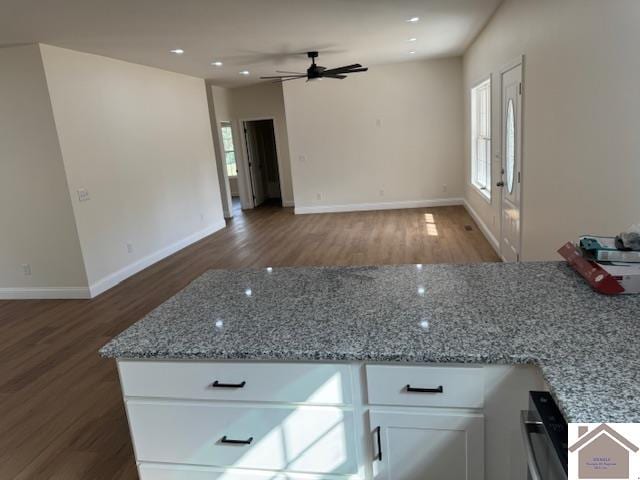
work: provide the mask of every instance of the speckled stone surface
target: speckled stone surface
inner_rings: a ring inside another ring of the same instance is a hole
[[[210,270],[102,348],[100,352],[104,357],[170,359],[298,360],[419,362],[528,363],[538,364],[568,422],[640,422],[640,296],[604,296],[594,292],[564,263],[548,262],[542,263],[353,267],[283,268],[252,270]]]

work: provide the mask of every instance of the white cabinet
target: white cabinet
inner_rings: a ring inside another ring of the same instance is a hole
[[[439,367],[383,365],[366,365],[366,372],[368,391],[368,403],[376,405],[386,405],[440,407],[482,408],[484,400],[484,373],[482,367],[463,367],[453,366]]]
[[[316,473],[353,474],[357,472],[356,448],[354,426],[354,416],[352,411],[332,406],[288,406],[221,404],[210,404],[202,402],[135,400],[128,400],[127,408],[138,461],[197,465]]]
[[[349,363],[120,360],[119,372],[141,480],[482,480],[486,478],[492,480],[515,480],[525,471],[524,456],[519,439],[518,416],[521,409],[526,408],[528,390],[539,389],[539,374],[528,372],[533,367],[453,365],[414,365]],[[383,458],[373,460],[381,452]]]
[[[352,389],[350,367],[346,364],[238,362],[166,361],[134,361],[120,360],[119,365],[120,379],[124,396],[231,401],[244,401],[346,405],[352,402],[351,395]]]
[[[482,414],[461,412],[457,413],[432,411],[408,412],[386,411],[373,408],[369,411],[374,447],[374,461],[373,468],[375,480],[482,480],[484,476],[484,420]]]
[[[169,464],[143,463],[139,465],[139,476],[140,480],[359,480],[358,476],[348,476],[328,474],[314,474],[266,471],[246,469],[221,469],[214,467],[192,466]]]

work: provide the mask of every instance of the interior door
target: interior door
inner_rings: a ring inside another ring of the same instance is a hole
[[[520,260],[521,241],[521,188],[522,176],[521,171],[522,83],[522,63],[518,63],[501,74],[502,96],[502,178],[497,184],[501,189],[501,228],[500,249],[503,260],[511,262],[516,262]]]
[[[253,193],[253,198],[254,208],[263,203],[265,199],[265,194],[263,172],[263,159],[260,153],[259,132],[253,122],[244,122],[245,141],[247,150],[247,157],[250,175],[251,186]]]
[[[370,418],[374,439],[374,480],[482,480],[484,476],[484,420],[482,414],[462,413],[411,413],[370,410]]]

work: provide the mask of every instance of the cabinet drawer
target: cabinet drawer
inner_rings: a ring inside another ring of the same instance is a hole
[[[279,407],[232,406],[193,402],[144,401],[131,399],[126,402],[130,426],[138,461],[274,470],[285,470],[301,472],[350,474],[357,471],[353,412],[336,407],[305,406]]]
[[[140,480],[362,480],[360,476],[356,475],[342,476],[343,475],[309,474],[284,472],[251,470],[229,469],[224,470],[213,467],[206,467],[164,464],[151,464],[143,463],[138,466]]]
[[[325,364],[218,362],[118,361],[122,389],[125,396],[177,398],[184,399],[239,401],[252,401],[323,404],[351,404],[351,377],[348,365]]]
[[[484,401],[484,392],[483,369],[479,367],[447,367],[380,365],[366,365],[368,403],[374,405],[391,405],[482,408]]]

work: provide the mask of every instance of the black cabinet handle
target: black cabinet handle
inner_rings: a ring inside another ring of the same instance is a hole
[[[242,382],[236,384],[230,383],[222,383],[216,380],[211,386],[217,388],[242,388],[246,385],[246,381],[242,381]]]
[[[443,393],[443,386],[439,386],[436,388],[424,388],[412,387],[408,383],[405,388],[407,392],[420,393]]]
[[[248,445],[252,443],[253,439],[253,437],[249,437],[248,439],[244,440],[230,439],[225,435],[220,439],[220,443],[224,444],[241,445]]]
[[[381,428],[379,425],[375,430],[377,438],[377,446],[378,452],[375,458],[377,458],[378,461],[382,461],[382,457],[381,436]]]

